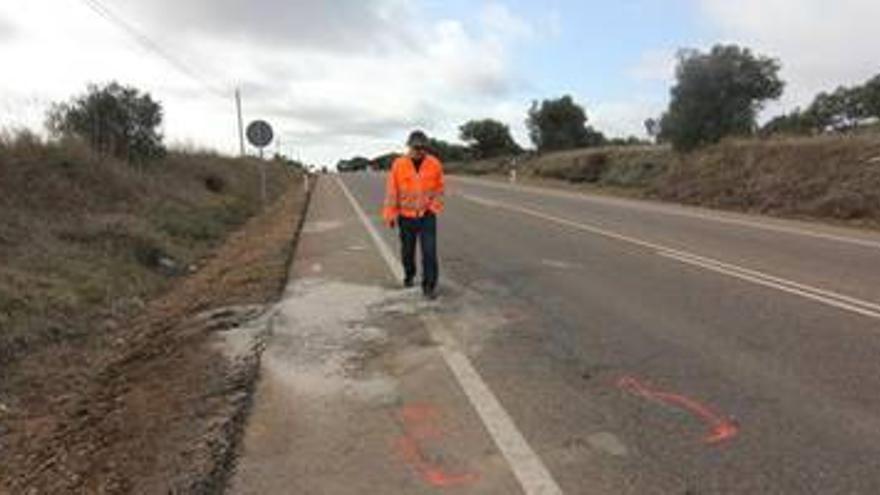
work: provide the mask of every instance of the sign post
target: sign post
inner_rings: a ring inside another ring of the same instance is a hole
[[[246,131],[247,138],[250,144],[258,148],[261,161],[260,165],[261,181],[261,198],[264,209],[267,201],[267,192],[265,164],[262,162],[263,158],[263,149],[272,142],[274,136],[272,128],[268,123],[262,120],[257,120],[249,124]]]

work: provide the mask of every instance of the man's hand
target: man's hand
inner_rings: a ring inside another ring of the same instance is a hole
[[[389,228],[394,229],[397,227],[397,219],[392,219],[388,221],[388,224]]]

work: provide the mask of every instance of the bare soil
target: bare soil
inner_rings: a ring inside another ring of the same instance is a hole
[[[110,324],[76,339],[60,339],[30,350],[25,356],[0,367],[0,428],[0,493],[18,494],[123,493],[217,493],[223,488],[257,371],[258,348],[243,359],[231,359],[213,345],[216,335],[244,322],[278,297],[286,282],[289,264],[308,199],[299,181],[287,181],[288,187],[273,205],[226,239],[192,274],[177,278],[170,289],[152,300],[125,321]]]

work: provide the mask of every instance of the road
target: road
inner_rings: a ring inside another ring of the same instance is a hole
[[[419,401],[446,408],[450,416],[462,418],[454,430],[462,439],[442,447],[441,461],[460,448],[459,462],[474,473],[473,483],[450,486],[455,493],[774,494],[880,494],[880,235],[840,228],[628,200],[574,194],[451,177],[447,209],[440,222],[442,282],[440,302],[401,316],[422,321],[440,351],[436,370],[422,382],[439,384],[429,393],[404,372],[396,377],[402,389],[423,391]],[[331,178],[322,179],[323,188],[342,202],[347,190],[381,240],[371,248],[378,259],[383,245],[397,248],[393,231],[382,229],[376,211],[382,200],[382,177],[374,174],[344,175],[336,193]],[[372,493],[418,493],[403,479],[393,487],[375,488]],[[350,477],[348,494],[372,492]],[[247,439],[244,465],[261,442]],[[390,291],[395,281],[386,274],[384,284]]]

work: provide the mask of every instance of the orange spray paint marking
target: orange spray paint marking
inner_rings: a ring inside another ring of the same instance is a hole
[[[439,413],[435,407],[425,404],[414,404],[405,406],[400,410],[399,415],[405,434],[396,441],[396,449],[401,458],[415,470],[426,483],[434,487],[443,488],[458,486],[473,483],[479,478],[478,474],[470,472],[460,473],[451,473],[446,471],[444,467],[429,459],[425,452],[425,445],[442,439],[443,435],[441,430],[437,426],[439,419]]]
[[[709,433],[702,439],[706,444],[718,444],[730,440],[738,434],[739,426],[735,421],[715,411],[711,408],[685,396],[652,389],[633,377],[622,377],[616,382],[619,388],[634,395],[681,409],[694,415],[709,426]]]

